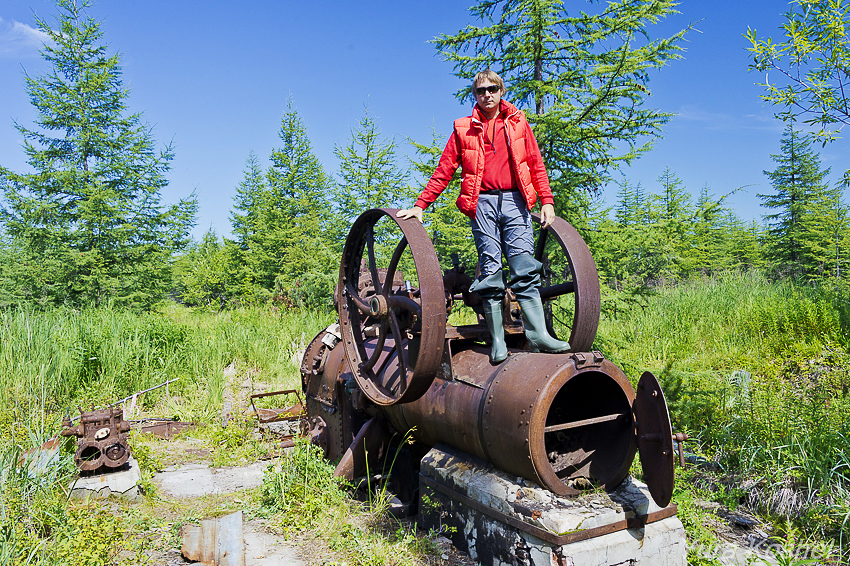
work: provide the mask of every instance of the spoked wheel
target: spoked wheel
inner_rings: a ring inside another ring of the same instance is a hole
[[[440,369],[445,339],[446,311],[441,268],[429,236],[420,222],[414,218],[403,220],[396,218],[397,209],[372,209],[361,214],[354,222],[346,240],[340,269],[338,305],[342,340],[347,360],[362,391],[374,404],[385,405],[414,401],[425,393]],[[393,287],[393,281],[401,263],[409,269],[411,262],[416,274],[407,273],[406,277],[417,282],[413,286]],[[392,357],[398,359],[393,371],[381,371]],[[365,285],[361,285],[361,265],[365,254],[364,276],[370,281]]]
[[[600,285],[596,266],[588,247],[574,227],[561,218],[556,217],[553,223],[545,229],[537,230],[534,257],[545,265],[539,293],[544,301],[547,323],[550,332],[555,336],[559,335],[570,343],[572,352],[590,351],[597,332],[601,307]],[[532,217],[536,223],[540,224],[540,215],[535,213]],[[569,337],[563,337],[569,331]]]

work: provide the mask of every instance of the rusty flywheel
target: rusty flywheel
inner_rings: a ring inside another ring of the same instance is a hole
[[[430,386],[440,367],[445,339],[446,319],[445,299],[441,268],[428,233],[417,219],[400,220],[395,215],[398,209],[371,209],[360,215],[354,222],[346,240],[340,270],[337,299],[342,340],[348,363],[362,392],[378,406],[409,402],[421,397]],[[415,274],[405,274],[417,284],[395,286],[396,273],[403,262],[415,268]],[[385,258],[381,253],[400,231],[401,235],[385,266],[378,266]],[[383,364],[398,353],[398,372],[382,372]],[[362,271],[371,284],[363,285],[360,280]],[[378,340],[366,340],[367,334]]]
[[[550,334],[557,336],[556,328],[553,323],[557,322],[562,326],[570,329],[570,335],[562,338],[568,341],[573,352],[591,351],[597,332],[601,307],[601,298],[598,274],[595,263],[588,247],[576,229],[562,218],[557,217],[549,227],[537,231],[534,257],[545,265],[540,291],[541,297],[546,303],[546,316]],[[540,215],[535,213],[532,217],[536,223],[540,224]]]

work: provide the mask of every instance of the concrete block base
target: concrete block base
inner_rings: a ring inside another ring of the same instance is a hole
[[[131,456],[127,464],[127,469],[98,475],[78,478],[71,483],[71,496],[79,498],[96,497],[106,497],[114,495],[131,499],[135,499],[139,497],[138,483],[141,479],[140,469],[135,459]]]
[[[486,462],[444,445],[438,445],[427,454],[421,463],[419,520],[421,528],[441,531],[459,549],[483,566],[686,566],[686,536],[682,524],[675,515],[675,505],[660,509],[652,500],[645,485],[629,477],[610,495],[596,489],[576,498],[560,497],[528,480],[507,475]]]

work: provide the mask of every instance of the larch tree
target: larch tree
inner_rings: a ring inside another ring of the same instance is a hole
[[[398,163],[397,146],[394,140],[382,138],[376,122],[366,109],[356,127],[352,128],[350,139],[345,146],[336,146],[333,150],[340,163],[335,186],[336,232],[340,253],[352,221],[363,212],[372,208],[388,208],[397,207],[414,199],[414,192],[408,185],[407,173],[400,168]],[[389,254],[401,235],[393,221],[381,219],[374,228],[378,255]],[[406,267],[406,260],[402,259],[402,266]]]
[[[14,277],[21,298],[46,304],[111,304],[145,308],[162,298],[169,287],[171,254],[186,245],[198,204],[193,196],[167,208],[160,203],[173,154],[170,146],[157,151],[150,129],[139,114],[127,113],[128,90],[123,87],[119,55],[107,53],[99,23],[86,16],[87,0],[58,0],[57,28],[36,17],[37,26],[49,37],[41,56],[52,66],[52,71],[39,77],[25,76],[25,87],[38,114],[32,129],[16,123],[32,173],[16,173],[0,166],[0,181],[5,199],[2,216],[6,233],[23,260]]]
[[[347,145],[334,147],[334,153],[339,160],[339,169],[336,195],[339,208],[346,220],[352,220],[362,212],[370,208],[391,207],[400,205],[408,195],[407,176],[397,165],[397,146],[394,140],[382,138],[376,122],[369,114],[367,109],[356,127],[351,130],[351,136]]]
[[[831,189],[824,181],[830,169],[822,170],[818,155],[811,150],[811,140],[788,125],[782,137],[780,154],[771,155],[771,159],[777,164],[776,170],[764,172],[770,180],[774,190],[773,194],[758,194],[763,207],[776,211],[763,216],[768,224],[767,255],[777,273],[808,278],[818,277],[833,264],[831,260],[834,237],[831,229],[839,212],[839,199],[835,189]]]
[[[641,222],[645,216],[642,190],[640,184],[634,185],[627,178],[617,183],[619,188],[616,196],[615,217],[619,226],[627,226]]]
[[[540,146],[553,188],[559,213],[573,209],[577,189],[596,191],[609,180],[613,171],[647,151],[671,115],[645,106],[650,72],[679,57],[680,44],[686,29],[666,38],[652,39],[647,28],[675,12],[674,0],[621,0],[598,4],[589,1],[586,6],[599,10],[569,12],[563,0],[481,0],[469,10],[481,25],[470,25],[453,35],[441,35],[433,40],[440,54],[454,65],[455,76],[471,80],[478,71],[489,68],[501,74],[509,90],[506,97],[526,112]],[[471,94],[468,87],[457,92],[457,97],[463,101]]]

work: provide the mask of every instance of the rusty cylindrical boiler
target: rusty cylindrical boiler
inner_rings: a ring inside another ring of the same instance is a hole
[[[394,431],[402,436],[410,430],[415,439],[428,448],[441,442],[490,462],[503,471],[532,480],[560,495],[576,494],[593,484],[612,490],[624,480],[639,449],[644,475],[655,503],[663,507],[669,503],[673,487],[673,451],[670,421],[662,390],[652,373],[643,374],[635,391],[624,372],[597,352],[588,352],[596,334],[599,314],[599,285],[595,267],[587,247],[574,229],[561,219],[537,233],[535,256],[553,272],[561,272],[564,278],[545,276],[540,296],[553,303],[569,300],[573,351],[559,355],[528,352],[516,306],[507,294],[504,306],[506,340],[511,355],[497,366],[489,362],[489,333],[485,325],[449,326],[446,313],[455,299],[474,306],[468,290],[470,279],[457,272],[443,274],[428,236],[419,221],[398,221],[392,209],[367,211],[355,221],[344,248],[338,290],[339,326],[320,333],[307,348],[301,368],[311,435],[331,460],[341,459],[336,471],[349,477],[365,467],[356,461],[387,452],[380,440]],[[377,266],[374,224],[387,216],[397,223],[403,234],[387,266]],[[408,249],[414,260],[416,287],[399,276],[403,255]]]
[[[651,403],[659,401],[660,388],[651,374],[646,374],[636,393],[624,372],[597,352],[559,355],[517,352],[497,367],[490,366],[487,348],[475,345],[452,354],[452,376],[438,376],[427,393],[414,402],[394,405],[383,409],[390,422],[398,431],[414,430],[415,438],[430,446],[442,442],[490,462],[503,471],[530,479],[560,495],[577,494],[580,490],[574,485],[587,486],[585,479],[610,490],[619,485],[627,475],[639,443],[644,445],[636,430],[636,403]],[[661,443],[651,442],[642,451],[643,457],[660,458],[660,468],[673,468],[673,450],[651,450]],[[665,422],[652,422],[652,409],[641,425],[641,435],[662,433]],[[670,501],[672,476],[652,494],[659,501]],[[666,412],[666,407],[659,407],[653,413]],[[650,466],[649,476],[657,466]]]

